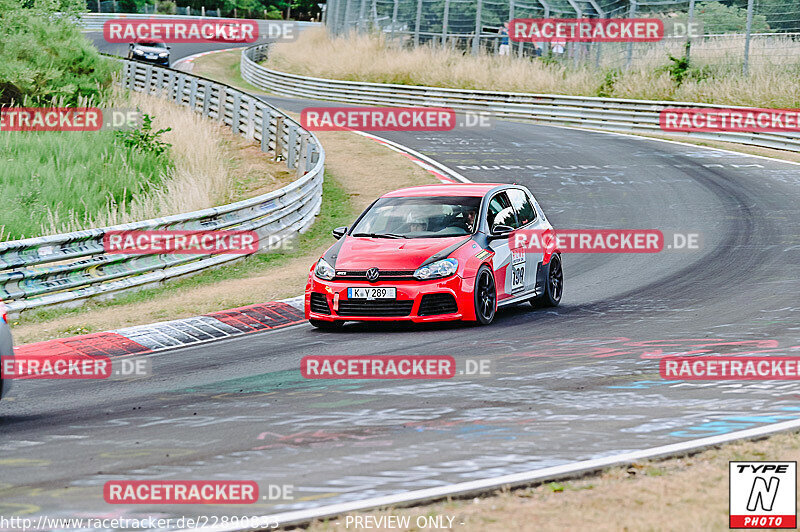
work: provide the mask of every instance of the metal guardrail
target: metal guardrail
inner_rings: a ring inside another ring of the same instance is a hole
[[[701,132],[664,132],[659,125],[659,112],[668,107],[689,108],[721,108],[713,105],[681,102],[636,100],[592,97],[453,89],[419,86],[343,81],[301,76],[263,68],[258,63],[268,56],[269,43],[247,47],[242,50],[240,66],[242,77],[253,85],[280,95],[321,100],[329,100],[364,105],[397,106],[424,106],[447,107],[460,111],[488,112],[497,117],[614,131],[679,136],[738,143],[800,152],[800,136],[796,133]]]
[[[318,139],[277,108],[227,85],[170,69],[122,59],[125,66],[121,82],[127,89],[164,97],[232,128],[233,132],[259,142],[262,151],[271,153],[296,172],[297,179],[281,189],[236,203],[183,214],[108,227],[0,243],[0,299],[7,300],[10,313],[17,315],[23,311],[54,305],[75,305],[90,297],[110,295],[124,290],[154,286],[168,279],[190,274],[242,258],[238,255],[128,255],[103,253],[103,236],[107,231],[168,229],[173,230],[199,230],[232,229],[257,231],[262,250],[269,236],[275,246],[282,240],[309,228],[320,209],[325,155]]]

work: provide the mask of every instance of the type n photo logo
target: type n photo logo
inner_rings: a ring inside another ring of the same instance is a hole
[[[729,463],[729,485],[730,491],[729,528],[774,529],[796,528],[797,519],[796,486],[797,462],[770,462],[764,461],[750,462],[737,461]]]

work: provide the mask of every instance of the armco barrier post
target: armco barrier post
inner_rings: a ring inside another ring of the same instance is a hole
[[[233,101],[232,117],[232,121],[231,126],[234,133],[240,133],[240,125],[241,99],[241,94],[237,92],[234,96]]]
[[[248,98],[248,110],[247,121],[246,136],[249,140],[253,140],[255,137],[255,110],[256,112],[255,102],[252,98]]]
[[[300,135],[300,139],[299,146],[300,146],[297,165],[296,173],[296,177],[299,178],[303,176],[306,173],[308,165],[308,142],[309,138],[308,134],[304,133]]]
[[[202,81],[203,91],[202,114],[203,118],[208,118],[211,99],[212,84],[206,81]]]
[[[261,151],[265,153],[269,152],[270,134],[271,114],[268,108],[262,108],[262,117],[261,140]]]
[[[298,154],[297,151],[297,145],[298,141],[296,128],[292,126],[288,126],[288,135],[287,158],[286,162],[287,166],[291,169],[295,169]]]
[[[178,105],[183,105],[183,100],[186,78],[185,74],[178,74],[177,77],[175,101]]]
[[[225,86],[220,85],[218,92],[217,118],[220,123],[224,123],[225,119],[226,106],[227,96],[227,90]]]
[[[283,135],[284,117],[279,115],[276,118],[276,128],[275,151],[275,160],[280,160],[283,156],[284,146]]]
[[[198,85],[197,78],[192,77],[190,84],[190,89],[189,106],[192,111],[195,111],[197,96],[197,91]]]

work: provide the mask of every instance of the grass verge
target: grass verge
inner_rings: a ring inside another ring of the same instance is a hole
[[[451,530],[480,530],[486,532],[503,532],[510,530],[555,532],[592,530],[605,531],[634,530],[728,530],[728,462],[736,460],[772,460],[795,461],[800,459],[800,434],[785,432],[760,441],[737,442],[683,457],[660,460],[641,461],[628,466],[609,468],[598,474],[576,479],[541,484],[530,488],[499,491],[486,497],[450,500],[409,508],[347,514],[353,516],[409,516],[412,526],[420,516],[453,517]],[[345,517],[315,522],[307,530],[314,532],[347,530]],[[411,531],[425,528],[410,526]]]

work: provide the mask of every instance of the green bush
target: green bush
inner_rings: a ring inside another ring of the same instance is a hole
[[[70,11],[70,6],[51,2],[27,2],[23,0],[0,0],[0,104],[51,105],[74,106],[88,99],[98,104],[104,102],[109,91],[115,66],[113,62],[102,57],[92,45],[80,32],[75,23],[76,11]],[[55,14],[63,10],[63,15]]]
[[[160,138],[162,134],[172,130],[171,127],[160,129],[154,132],[152,126],[152,117],[144,113],[141,128],[128,131],[117,131],[115,134],[125,147],[135,150],[145,154],[152,154],[158,157],[167,154],[171,144],[164,141]]]

